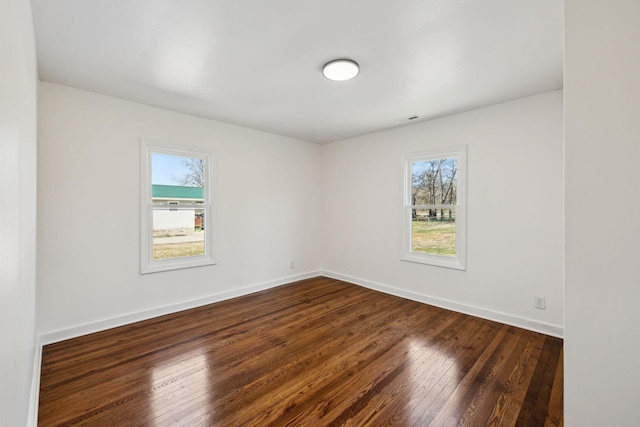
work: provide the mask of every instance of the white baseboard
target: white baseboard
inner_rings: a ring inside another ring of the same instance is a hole
[[[42,345],[38,338],[36,339],[34,357],[30,396],[29,409],[27,423],[27,427],[37,427],[38,420],[39,393],[41,372],[42,352]]]
[[[382,284],[362,279],[329,271],[313,271],[307,273],[296,275],[220,293],[198,299],[170,305],[94,322],[48,333],[42,334],[39,338],[40,347],[49,344],[84,335],[109,329],[164,315],[173,313],[257,292],[297,281],[319,276],[324,276],[351,283],[389,294],[431,305],[514,326],[560,338],[564,337],[564,327],[544,323],[508,314],[493,311],[428,296]],[[41,348],[38,353],[41,357]]]
[[[560,326],[552,325],[508,314],[496,312],[485,309],[431,297],[413,292],[400,289],[390,286],[341,274],[328,271],[321,271],[321,275],[343,281],[359,285],[374,290],[450,310],[470,315],[529,330],[560,338],[564,338],[564,328]]]
[[[112,318],[89,323],[65,329],[47,333],[41,335],[40,340],[41,346],[117,327],[173,313],[214,303],[268,289],[321,275],[319,271],[310,272],[291,276],[216,294],[203,298],[165,306]]]

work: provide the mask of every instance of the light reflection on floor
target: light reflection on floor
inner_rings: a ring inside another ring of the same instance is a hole
[[[203,410],[202,417],[203,422],[212,415],[210,406],[204,403],[213,398],[213,391],[210,386],[209,375],[209,365],[207,355],[200,350],[185,354],[180,354],[165,362],[152,368],[150,381],[152,394],[151,401],[152,418],[157,426],[164,426],[179,423],[179,420],[187,416],[192,420],[199,416],[195,413],[199,410]]]
[[[439,401],[438,396],[444,393],[447,400],[447,405],[457,403],[461,398],[454,393],[450,395],[445,391],[451,387],[455,387],[459,368],[454,358],[445,351],[438,349],[430,342],[419,337],[413,337],[408,344],[408,354],[411,365],[408,371],[412,373],[406,378],[408,387],[412,388],[411,396],[406,405],[412,425],[421,425],[434,417],[431,415],[436,413],[442,408],[437,405],[433,404]]]

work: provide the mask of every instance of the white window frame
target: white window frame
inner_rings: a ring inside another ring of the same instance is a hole
[[[212,208],[214,199],[214,181],[213,177],[214,165],[214,157],[211,151],[200,148],[186,148],[163,142],[145,139],[140,139],[141,153],[141,223],[141,274],[160,272],[215,264],[214,245],[215,215]],[[180,209],[193,209],[204,210],[206,225],[204,229],[205,251],[203,255],[157,260],[153,260],[153,208]],[[181,201],[177,203],[173,201],[153,202],[152,197],[151,159],[152,153],[160,153],[179,156],[205,159],[205,170],[204,203],[192,203]]]
[[[402,241],[401,260],[460,270],[466,270],[466,192],[467,146],[461,146],[442,149],[432,150],[402,155],[402,180],[403,196],[401,218],[402,216]],[[434,160],[452,157],[457,158],[457,196],[455,205],[412,205],[412,173],[411,166],[413,162]],[[412,251],[412,209],[446,209],[450,206],[454,206],[456,211],[456,257],[451,257],[432,254],[417,253]]]

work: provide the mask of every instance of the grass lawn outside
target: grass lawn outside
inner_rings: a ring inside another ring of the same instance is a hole
[[[199,241],[177,243],[155,244],[153,246],[153,259],[156,260],[195,256],[204,255],[205,251],[205,244],[204,239]]]
[[[456,241],[455,238],[455,222],[439,221],[412,221],[412,252],[453,257],[456,255],[455,250]],[[153,259],[158,260],[203,255],[205,252],[204,240],[188,242],[157,244],[153,244]]]
[[[412,252],[428,254],[455,257],[456,253],[456,238],[455,234],[456,228],[455,221],[412,221]]]

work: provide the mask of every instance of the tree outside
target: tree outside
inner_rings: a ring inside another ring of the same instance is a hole
[[[174,177],[174,181],[179,185],[183,186],[198,187],[204,187],[205,177],[205,159],[199,158],[186,158],[182,163],[184,169],[180,175]]]

